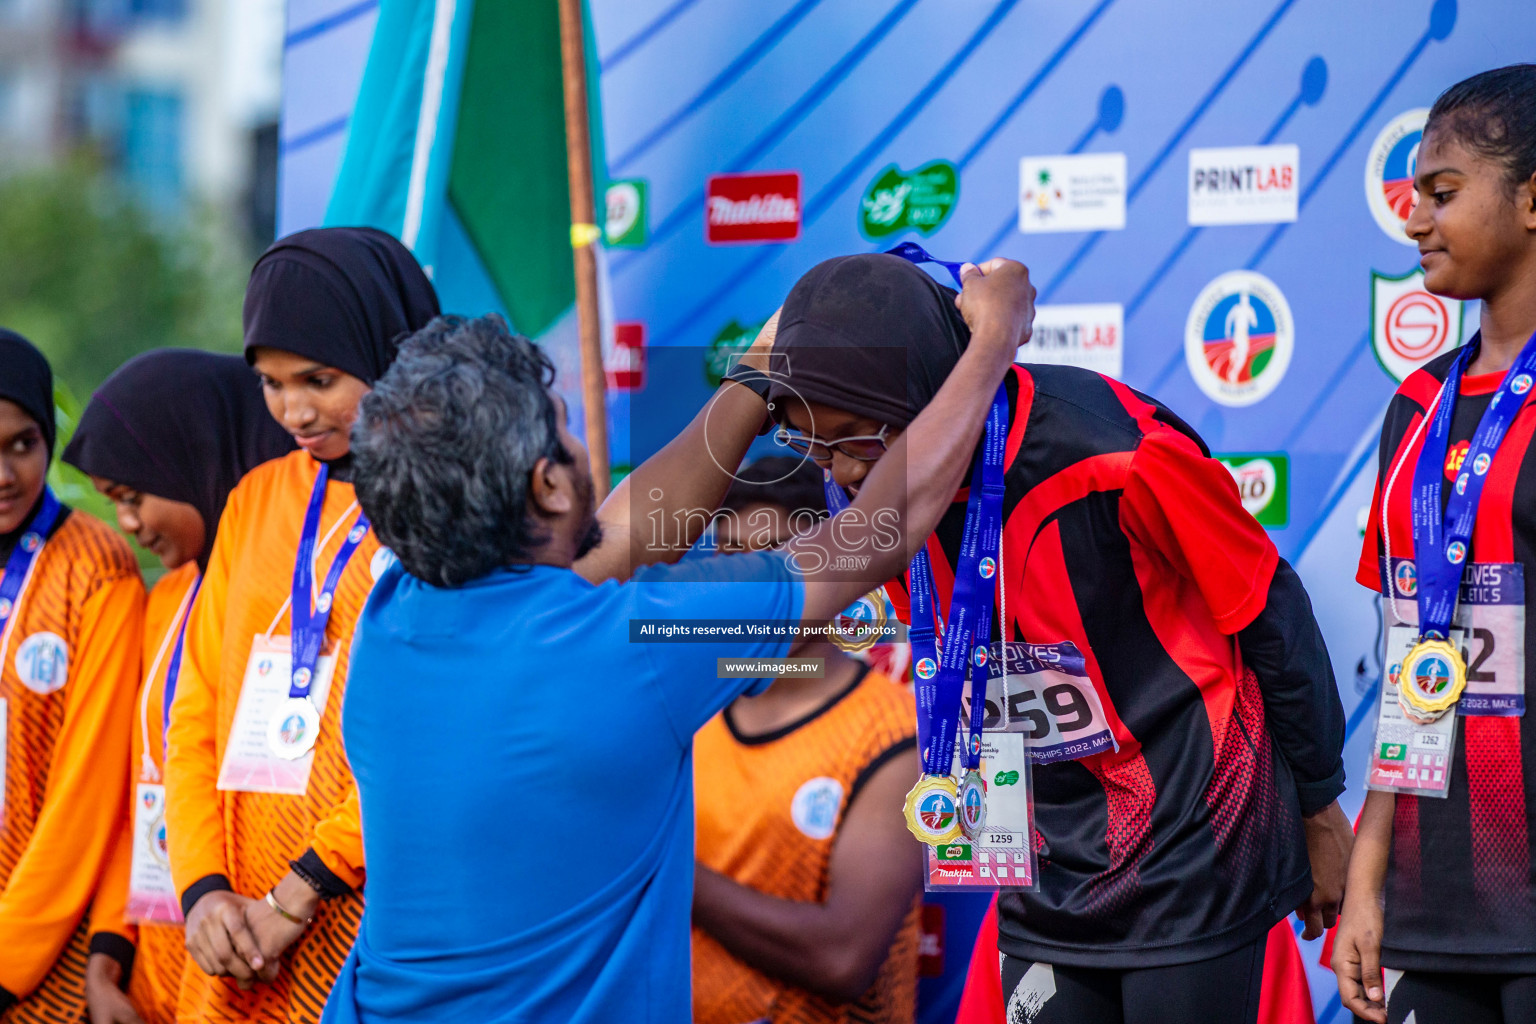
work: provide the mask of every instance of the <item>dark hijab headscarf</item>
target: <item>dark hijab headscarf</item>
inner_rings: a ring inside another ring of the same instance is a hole
[[[956,292],[940,284],[908,260],[886,254],[862,254],[829,259],[815,266],[794,285],[782,308],[774,349],[788,357],[770,387],[769,398],[779,419],[802,398],[904,429],[933,398],[969,343],[969,331],[954,303]]]
[[[203,518],[207,539],[197,564],[204,569],[228,495],[243,476],[258,465],[294,450],[293,438],[269,415],[256,377],[240,357],[183,349],[161,349],[137,356],[115,371],[95,392],[63,454],[64,461],[90,475],[105,478],[140,492],[194,506]]]
[[[46,357],[24,337],[12,331],[0,328],[0,398],[14,402],[39,424],[51,460],[56,434],[52,372]]]
[[[392,236],[373,228],[335,227],[305,230],[275,241],[259,258],[252,271],[243,307],[245,358],[249,364],[259,346],[303,355],[374,385],[394,360],[399,340],[424,326],[440,312],[434,288],[410,251]]]

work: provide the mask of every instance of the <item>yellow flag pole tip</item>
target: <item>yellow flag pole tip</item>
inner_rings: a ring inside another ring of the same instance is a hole
[[[575,249],[583,248],[601,239],[602,231],[597,225],[588,223],[571,224],[570,232],[571,246]]]

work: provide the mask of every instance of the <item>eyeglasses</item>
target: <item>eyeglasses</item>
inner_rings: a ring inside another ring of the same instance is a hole
[[[890,427],[883,425],[877,434],[852,436],[829,442],[798,433],[793,433],[781,426],[775,434],[775,442],[787,447],[820,463],[830,462],[835,451],[855,460],[865,462],[877,462],[888,449],[886,437]]]

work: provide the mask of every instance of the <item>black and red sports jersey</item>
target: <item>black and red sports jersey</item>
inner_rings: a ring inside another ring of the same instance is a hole
[[[1055,964],[1124,968],[1184,963],[1224,954],[1258,938],[1312,893],[1300,816],[1330,804],[1342,787],[1343,716],[1325,650],[1301,586],[1263,530],[1242,506],[1232,477],[1177,415],[1119,382],[1075,367],[1018,366],[1006,379],[1011,408],[1004,509],[1003,573],[1010,640],[1038,644],[1072,643],[1080,651],[1119,749],[1033,767],[1040,890],[1001,896],[999,948],[1012,956]],[[947,608],[965,512],[963,492],[928,543],[942,612]],[[904,619],[906,594],[893,586],[892,598]]]
[[[1386,886],[1383,964],[1397,969],[1536,972],[1536,864],[1530,854],[1536,843],[1536,733],[1527,717],[1462,717],[1458,724],[1449,794],[1443,799],[1397,794],[1389,873]],[[1382,431],[1377,489],[1357,575],[1358,582],[1382,594],[1381,488],[1402,461],[1390,491],[1388,530],[1394,559],[1414,557],[1410,505],[1414,467],[1426,433],[1417,427],[1432,408],[1456,352],[1432,360],[1405,380],[1389,405]],[[1489,467],[1467,562],[1517,562],[1525,567],[1527,589],[1536,572],[1536,407],[1529,393]],[[1446,472],[1452,481],[1477,426],[1504,374],[1464,376],[1452,418]],[[1528,681],[1536,645],[1529,614],[1523,640]],[[1448,500],[1451,486],[1443,486],[1442,501]]]

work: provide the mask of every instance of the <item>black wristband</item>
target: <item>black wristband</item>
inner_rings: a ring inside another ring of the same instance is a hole
[[[200,898],[212,891],[232,891],[232,887],[226,875],[220,874],[210,874],[200,879],[183,891],[181,898],[181,905],[183,917],[189,916],[193,908]]]
[[[352,893],[353,888],[331,871],[312,848],[306,850],[300,858],[289,862],[291,870],[324,900],[329,900]]]
[[[126,991],[130,981],[137,951],[134,944],[122,935],[110,932],[97,932],[91,936],[88,949],[89,954],[102,954],[110,957],[118,963],[121,969],[119,988]]]
[[[747,387],[767,403],[773,379],[768,373],[738,362],[722,379]],[[773,417],[765,415],[763,424],[758,431],[759,436],[765,435],[772,429]]]

